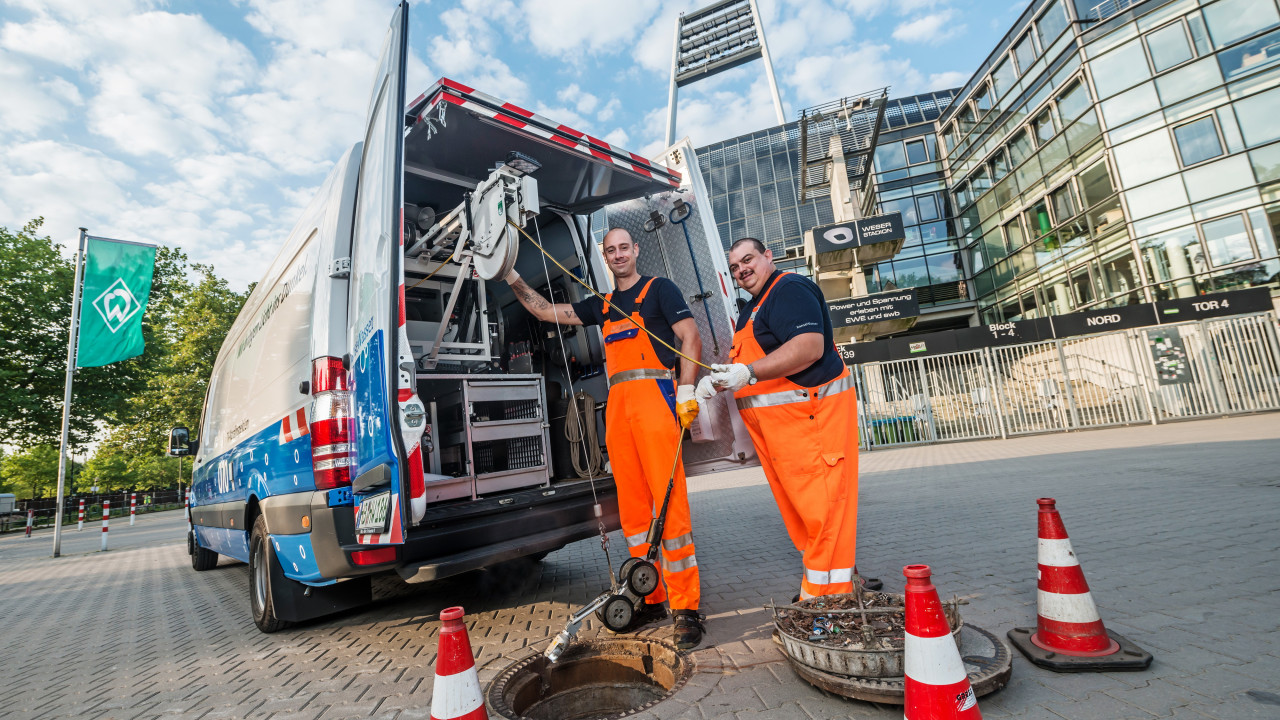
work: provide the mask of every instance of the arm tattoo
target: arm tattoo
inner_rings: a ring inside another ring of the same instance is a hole
[[[551,305],[541,295],[531,288],[522,280],[518,280],[511,286],[517,295],[532,310],[539,310],[548,308]]]

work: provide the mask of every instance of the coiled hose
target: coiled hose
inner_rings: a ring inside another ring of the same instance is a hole
[[[584,391],[578,391],[566,409],[565,434],[572,448],[572,464],[577,475],[582,478],[594,477],[601,474],[604,462],[598,439],[594,397]]]

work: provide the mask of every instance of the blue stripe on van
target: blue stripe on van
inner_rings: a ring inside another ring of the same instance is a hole
[[[276,495],[315,491],[311,454],[311,435],[307,434],[286,444],[280,444],[281,421],[277,420],[239,443],[223,454],[203,464],[194,474],[192,501],[194,506],[238,500],[247,501],[251,495],[261,498]]]
[[[248,532],[236,529],[195,526],[196,535],[200,546],[218,553],[247,563],[249,559],[248,538]]]
[[[270,538],[278,561],[286,577],[309,584],[329,584],[333,580],[328,580],[321,575],[316,562],[310,534],[297,534],[293,535],[271,535]]]

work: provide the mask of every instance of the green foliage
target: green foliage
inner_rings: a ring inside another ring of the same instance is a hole
[[[151,294],[143,322],[146,351],[138,357],[99,368],[81,368],[76,371],[71,423],[71,447],[81,447],[105,426],[107,436],[74,484],[82,489],[95,485],[107,490],[164,488],[178,483],[178,461],[164,455],[169,428],[179,425],[197,427],[210,372],[223,340],[249,292],[235,293],[209,266],[191,263],[179,249],[162,247],[158,250]],[[57,443],[60,437],[74,263],[62,258],[50,237],[37,235],[43,221],[37,218],[15,234],[0,226],[0,373],[0,430],[7,445],[27,448],[0,463],[0,482],[16,487],[24,483],[38,493],[45,486],[33,481],[32,453],[51,453],[54,470],[48,485],[56,490]]]
[[[13,492],[21,499],[31,499],[49,496],[56,491],[58,464],[58,447],[51,444],[41,444],[3,457],[2,466],[4,482],[9,492]]]

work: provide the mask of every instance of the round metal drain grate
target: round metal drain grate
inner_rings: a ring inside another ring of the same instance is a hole
[[[623,717],[649,708],[678,690],[690,676],[691,662],[671,644],[661,640],[638,637],[596,638],[576,643],[565,652],[559,662],[551,664],[540,654],[522,660],[504,670],[489,686],[487,697],[490,708],[499,715],[510,720],[599,720]]]

